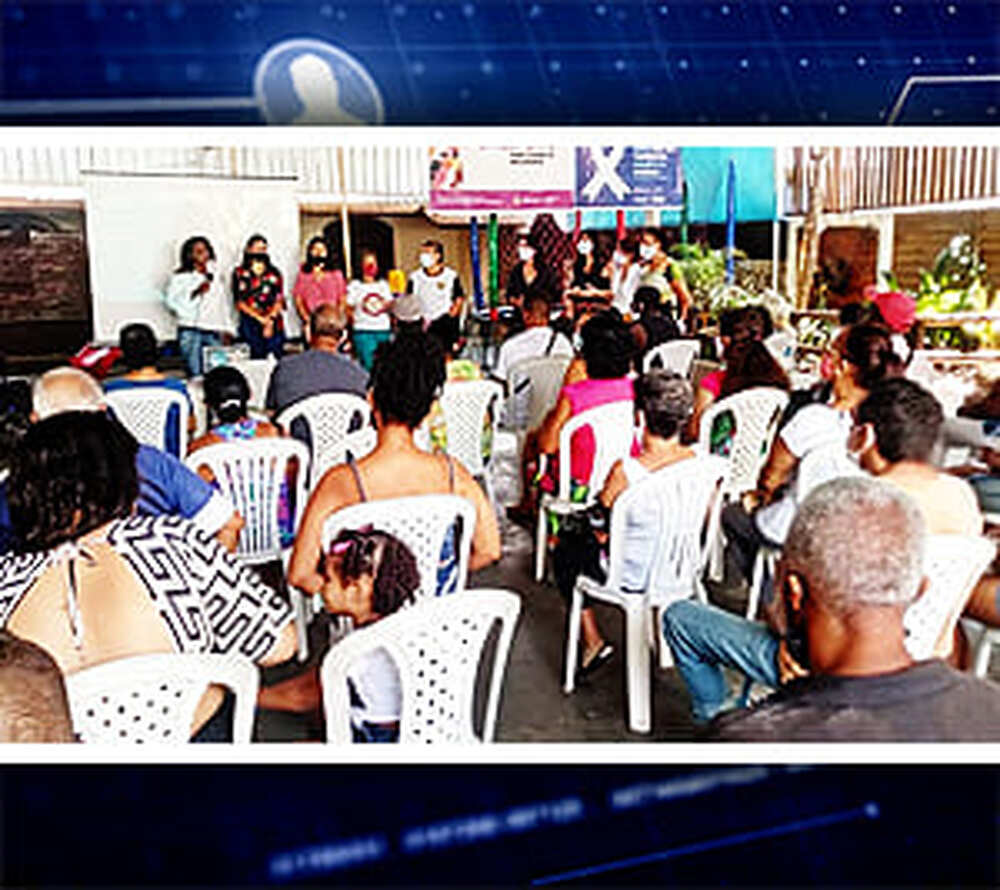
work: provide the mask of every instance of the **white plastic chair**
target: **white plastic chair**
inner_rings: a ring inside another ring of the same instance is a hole
[[[289,493],[293,499],[292,530],[296,531],[306,506],[306,480],[309,474],[310,461],[308,447],[292,438],[271,437],[209,445],[187,456],[184,463],[196,473],[203,465],[211,471],[220,490],[227,495],[246,523],[239,536],[236,557],[248,565],[259,565],[278,560],[282,561],[284,578],[291,549],[282,546],[278,514],[281,488],[288,478],[289,467],[293,462],[297,464],[294,481]],[[304,597],[295,590],[288,588],[295,614],[299,659],[303,661],[308,657],[308,624],[310,609]]]
[[[248,404],[253,407],[262,410],[266,408],[266,397],[270,379],[277,362],[273,356],[269,355],[263,359],[253,359],[235,358],[230,361],[229,365],[242,373],[246,379],[250,390],[250,398]]]
[[[505,428],[523,431],[537,428],[556,402],[571,357],[562,355],[552,355],[528,358],[514,364],[508,371],[507,379],[508,397]]]
[[[503,395],[503,389],[498,382],[484,380],[450,382],[444,386],[440,402],[447,429],[447,453],[461,462],[473,477],[482,478],[487,495],[491,504],[495,503],[492,475],[482,450],[484,424],[492,405],[499,403]]]
[[[177,414],[179,453],[174,453],[174,457],[180,457],[187,452],[189,407],[187,398],[180,393],[165,387],[113,390],[104,396],[116,417],[140,443],[166,451],[168,415],[176,407]]]
[[[309,470],[309,453],[306,446],[294,439],[281,437],[268,437],[209,445],[185,457],[185,464],[196,473],[200,467],[207,467],[212,473],[218,486],[230,499],[245,522],[238,541],[237,558],[248,564],[260,564],[283,558],[279,523],[279,497],[282,484],[287,480],[289,467],[293,462],[297,463],[294,484],[289,492],[293,499],[293,531],[297,526],[306,505],[306,480]]]
[[[608,577],[603,584],[582,574],[577,580],[569,612],[563,691],[571,694],[575,686],[575,668],[578,656],[580,624],[584,595],[623,609],[625,621],[628,726],[633,732],[649,733],[651,726],[650,646],[659,646],[661,668],[670,667],[669,649],[659,637],[657,614],[674,601],[695,596],[708,601],[700,578],[703,564],[702,537],[714,497],[718,496],[727,471],[726,460],[715,456],[699,456],[664,468],[619,495],[612,509]],[[629,542],[630,517],[639,515],[642,526],[660,528],[645,592],[623,592],[622,578]]]
[[[974,619],[962,617],[961,623],[971,646],[972,656],[972,671],[977,678],[986,678],[988,671],[994,647],[1000,647],[1000,628],[990,627]]]
[[[236,655],[184,653],[160,653],[118,659],[65,675],[65,681],[74,729],[82,742],[121,743],[182,744],[189,742],[196,708],[209,685],[216,684],[229,688],[235,695],[232,741],[245,744],[251,741],[259,680],[258,668],[249,660]]]
[[[737,499],[746,491],[756,488],[760,473],[767,459],[781,415],[788,403],[789,395],[782,390],[768,387],[756,387],[736,393],[710,405],[701,418],[698,448],[704,454],[710,453],[712,429],[717,419],[727,412],[731,412],[735,422],[735,429],[728,458],[729,471],[723,495],[717,505],[718,514],[713,517],[711,525],[712,545],[708,550],[710,577],[716,581],[721,580],[724,541],[720,525],[721,510],[725,502]]]
[[[928,535],[924,565],[924,573],[929,583],[923,595],[906,610],[903,623],[906,633],[905,644],[910,656],[919,661],[935,657],[944,658],[951,653],[954,628],[976,584],[994,557],[996,548],[993,542],[984,537],[953,535]]]
[[[461,532],[458,537],[458,573],[456,591],[465,589],[472,538],[475,529],[476,515],[474,503],[455,494],[432,494],[368,501],[342,508],[329,516],[324,523],[322,534],[322,549],[325,554],[340,531],[346,529],[355,530],[370,525],[376,530],[392,534],[408,546],[416,559],[421,579],[421,587],[417,597],[434,597],[437,593],[440,557],[446,534],[458,519],[461,524]]]
[[[814,449],[803,456],[797,469],[790,496],[794,498],[798,508],[814,488],[835,478],[864,475],[859,466],[848,458],[845,445],[831,443]],[[778,560],[782,549],[763,545],[757,553],[750,582],[746,618],[755,620],[766,577],[774,578]]]
[[[695,358],[700,354],[701,345],[699,340],[677,339],[660,344],[647,352],[643,360],[643,373],[647,372],[653,369],[657,365],[665,370],[672,371],[689,379]]]
[[[386,651],[399,671],[402,696],[400,716],[400,743],[473,743],[493,741],[500,696],[513,632],[520,610],[519,596],[506,590],[467,590],[439,600],[424,600],[357,631],[335,644],[323,661],[320,674],[328,743],[343,744],[352,741],[348,680],[353,666],[361,659],[379,649]],[[474,716],[476,680],[487,638],[497,620],[501,624],[490,666],[490,680],[481,736],[475,733]]]
[[[559,448],[559,485],[555,497],[545,492],[540,501],[536,531],[535,580],[541,582],[545,573],[549,513],[564,515],[585,509],[596,499],[613,464],[619,459],[628,455],[634,440],[634,406],[632,401],[617,401],[581,412],[565,423],[560,433]],[[588,426],[593,432],[595,443],[594,457],[588,484],[588,501],[576,504],[570,500],[571,474],[571,444],[574,433]]]
[[[305,398],[278,414],[277,423],[289,434],[295,422],[301,420],[307,427],[311,445],[311,466],[309,489],[314,489],[328,469],[346,461],[349,450],[356,460],[369,453],[376,445],[376,435],[371,423],[371,408],[366,399],[352,393],[326,393]],[[352,425],[357,428],[350,432]]]

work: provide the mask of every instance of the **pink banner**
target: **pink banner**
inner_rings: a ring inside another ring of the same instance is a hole
[[[430,205],[433,210],[484,210],[553,209],[567,209],[573,207],[573,195],[572,190],[524,191],[474,190],[459,190],[432,190],[430,196]]]

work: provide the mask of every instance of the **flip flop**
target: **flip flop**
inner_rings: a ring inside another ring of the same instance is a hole
[[[595,656],[585,665],[583,665],[577,670],[576,677],[579,681],[591,676],[610,661],[614,657],[615,649],[611,643],[605,643]]]

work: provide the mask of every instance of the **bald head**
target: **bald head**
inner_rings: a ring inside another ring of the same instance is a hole
[[[33,389],[33,410],[36,420],[42,420],[57,414],[69,411],[88,411],[103,410],[106,406],[104,394],[100,386],[93,377],[80,369],[69,367],[62,367],[48,371],[36,380]]]
[[[316,349],[319,344],[326,345],[331,344],[335,345],[339,343],[343,336],[345,321],[340,309],[335,304],[322,304],[313,311],[310,317],[311,345]]]
[[[73,742],[71,716],[62,675],[55,661],[45,650],[6,631],[0,631],[0,742]]]
[[[833,614],[846,615],[868,607],[907,606],[920,592],[927,529],[920,511],[911,498],[894,486],[867,477],[848,477],[833,480],[818,487],[809,494],[796,515],[785,543],[784,558],[787,571],[798,573],[806,579],[810,592]]]

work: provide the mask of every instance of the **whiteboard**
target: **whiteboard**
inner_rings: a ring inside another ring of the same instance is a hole
[[[85,173],[86,228],[95,341],[117,342],[119,329],[130,321],[143,321],[151,325],[160,340],[176,338],[176,322],[163,303],[163,295],[171,273],[178,267],[181,243],[194,234],[207,237],[216,251],[217,271],[229,292],[230,275],[240,260],[247,237],[258,232],[268,238],[271,261],[284,276],[286,303],[286,333],[297,337],[300,327],[290,294],[300,262],[299,216],[294,179],[221,178],[186,174],[125,174]],[[232,306],[232,320],[235,333],[236,311]]]

